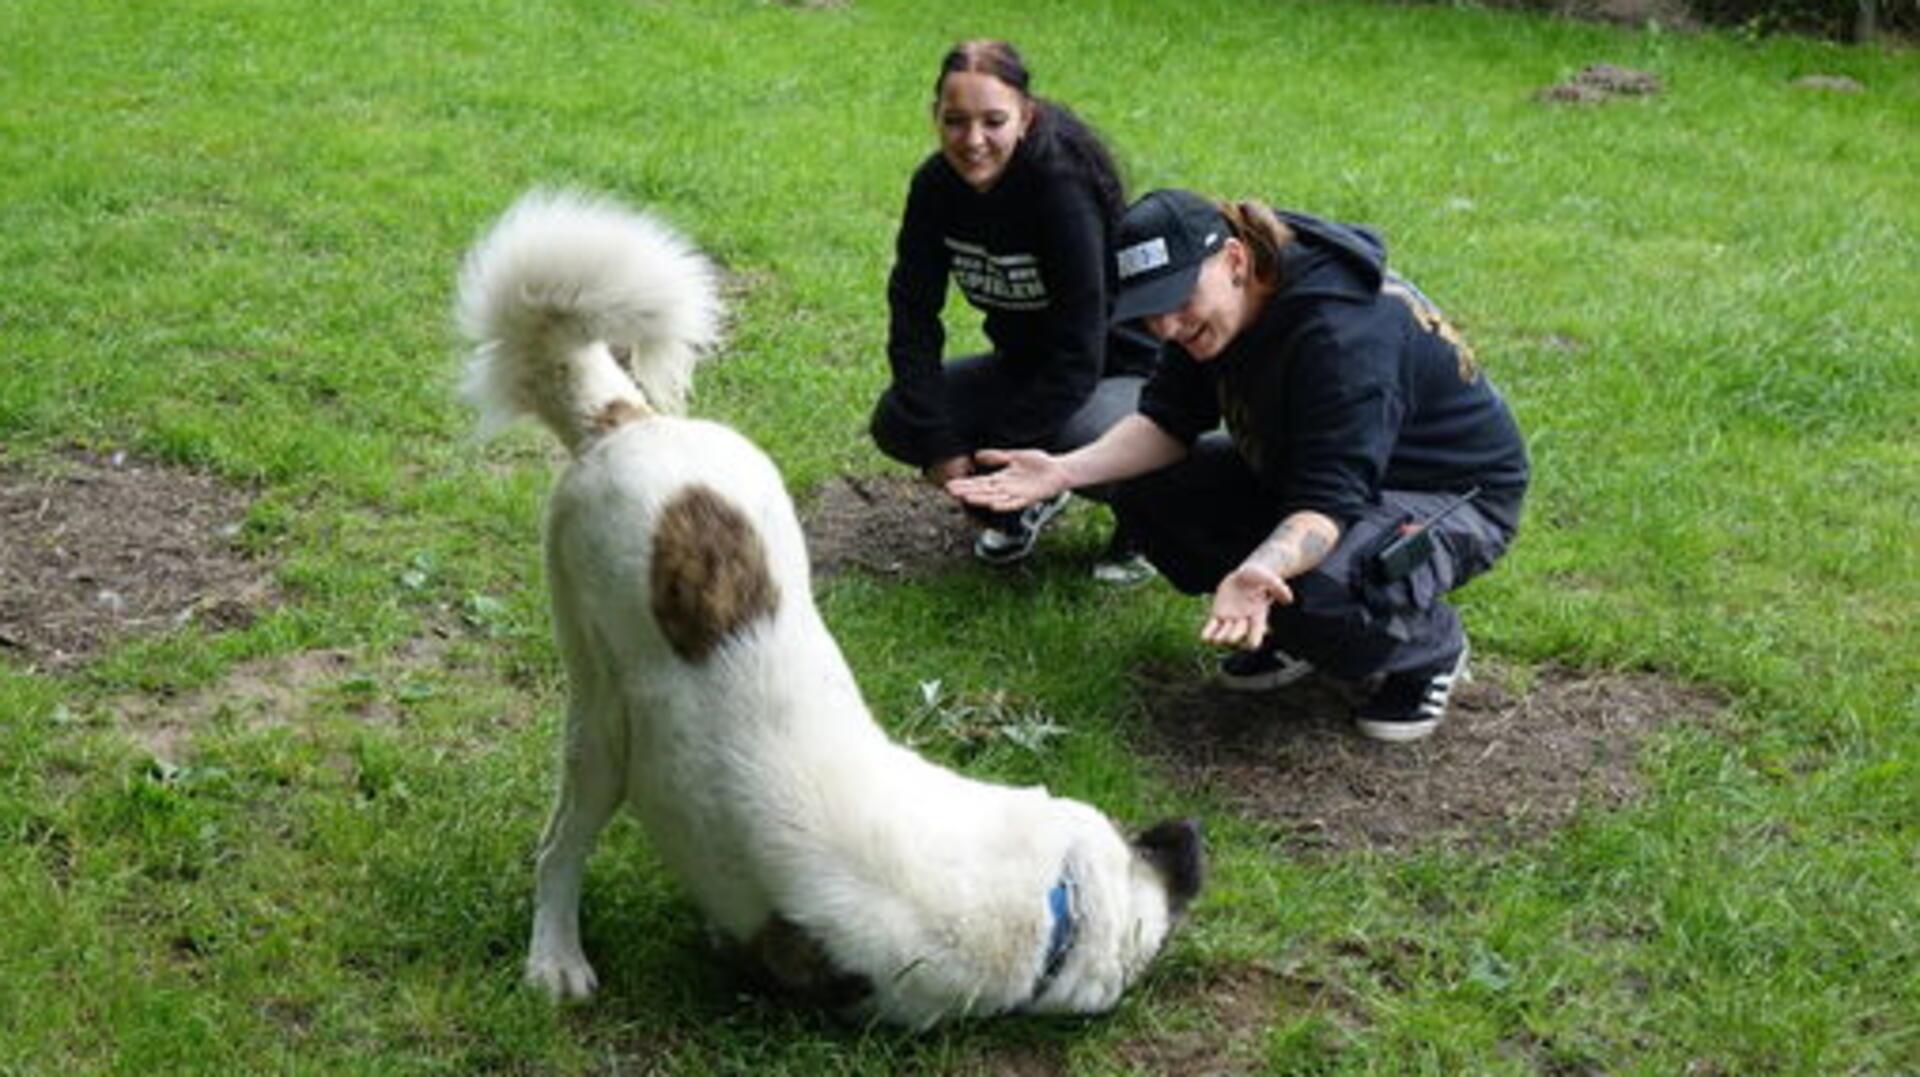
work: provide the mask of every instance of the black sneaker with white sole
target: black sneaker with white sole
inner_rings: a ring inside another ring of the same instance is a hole
[[[1005,565],[1022,560],[1031,553],[1042,529],[1065,508],[1071,496],[1070,491],[1062,491],[1056,497],[1030,505],[1019,513],[1016,526],[1011,529],[991,527],[980,530],[972,550],[977,559],[990,564]]]
[[[1276,648],[1268,648],[1254,651],[1236,651],[1223,656],[1218,663],[1218,679],[1223,686],[1239,691],[1263,691],[1282,688],[1300,681],[1315,671],[1311,663]]]
[[[1106,546],[1096,560],[1091,573],[1094,579],[1110,586],[1121,587],[1137,586],[1154,578],[1158,573],[1157,569],[1146,557],[1140,543],[1122,520],[1116,520],[1115,527]]]
[[[1468,666],[1469,649],[1463,641],[1462,649],[1454,659],[1441,666],[1387,675],[1375,693],[1356,710],[1356,724],[1360,734],[1376,741],[1402,743],[1425,739],[1436,730],[1444,719],[1451,693],[1457,683],[1469,679]]]
[[[1157,570],[1143,554],[1132,553],[1112,556],[1103,555],[1093,566],[1091,573],[1095,580],[1116,587],[1132,587],[1149,581],[1157,575]]]

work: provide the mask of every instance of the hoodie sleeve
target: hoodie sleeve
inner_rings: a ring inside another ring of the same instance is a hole
[[[1017,357],[1036,368],[1028,393],[1011,403],[997,425],[998,444],[1016,445],[1046,444],[1088,398],[1101,377],[1107,330],[1106,229],[1094,195],[1078,182],[1061,181],[1053,183],[1040,203],[1042,229],[1035,248],[1048,301],[1044,326],[1034,339],[1040,354]]]
[[[946,335],[940,318],[947,291],[950,257],[942,241],[940,201],[925,167],[914,174],[896,241],[896,253],[887,291],[890,314],[887,354],[892,373],[892,392],[902,418],[936,459],[971,451],[950,428],[941,359]]]

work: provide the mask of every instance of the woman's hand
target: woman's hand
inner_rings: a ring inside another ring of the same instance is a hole
[[[1257,649],[1266,637],[1268,609],[1274,604],[1288,605],[1293,601],[1292,593],[1282,577],[1266,566],[1250,560],[1225,577],[1215,590],[1208,618],[1201,631],[1201,639],[1208,643],[1251,650]]]
[[[998,468],[948,482],[946,488],[951,495],[970,504],[1000,512],[1012,511],[1057,495],[1071,486],[1069,476],[1058,458],[1039,450],[1005,450],[983,449],[975,454],[975,463],[984,468]]]
[[[1216,587],[1209,617],[1200,634],[1204,642],[1257,650],[1267,634],[1267,612],[1273,604],[1290,605],[1294,597],[1285,580],[1309,572],[1320,564],[1341,538],[1339,525],[1324,514],[1311,510],[1300,510],[1283,519],[1277,529]]]

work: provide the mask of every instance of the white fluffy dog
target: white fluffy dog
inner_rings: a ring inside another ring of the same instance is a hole
[[[679,417],[695,359],[716,337],[719,308],[709,263],[664,224],[601,199],[537,192],[520,200],[469,254],[460,279],[459,325],[474,345],[465,390],[492,425],[531,412],[557,435],[574,456],[552,493],[546,535],[548,583],[571,690],[557,805],[539,846],[528,980],[559,998],[587,997],[597,986],[577,930],[583,868],[598,831],[624,801],[720,935],[742,950],[776,987],[854,1015],[923,1028],[945,1018],[1010,1012],[1081,1013],[1108,1010],[1155,955],[1199,883],[1201,852],[1193,823],[1164,822],[1130,844],[1098,810],[1037,788],[1012,788],[970,780],[891,742],[867,711],[849,668],[812,602],[808,559],[794,509],[773,463],[740,434],[714,423]]]

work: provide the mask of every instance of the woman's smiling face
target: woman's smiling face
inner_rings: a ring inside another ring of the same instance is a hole
[[[1003,176],[1018,143],[1031,121],[1032,108],[1030,100],[1018,90],[988,73],[962,71],[948,73],[942,81],[939,97],[935,104],[935,118],[942,154],[957,174],[974,190],[986,192]]]
[[[1196,361],[1205,362],[1216,358],[1253,319],[1259,309],[1259,297],[1245,285],[1246,252],[1237,239],[1229,239],[1222,249],[1202,263],[1201,270],[1185,302],[1178,308],[1142,319],[1147,330],[1158,339],[1180,346]]]

